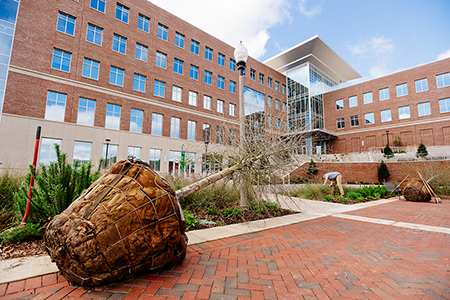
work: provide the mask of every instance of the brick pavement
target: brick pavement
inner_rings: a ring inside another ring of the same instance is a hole
[[[57,273],[0,285],[0,299],[140,299],[292,299],[450,299],[450,239],[448,234],[409,229],[338,218],[331,216],[262,231],[189,246],[185,260],[178,266],[155,273],[144,274],[127,281],[90,289],[71,285]],[[385,210],[387,217],[410,222],[426,222],[430,225],[439,225],[426,220],[432,220],[442,210],[450,211],[449,204],[421,206],[417,203],[397,201],[352,212],[354,214],[380,218],[385,218],[381,212]]]

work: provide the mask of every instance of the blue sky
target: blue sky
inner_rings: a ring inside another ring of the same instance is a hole
[[[221,1],[201,0],[152,0],[152,2],[229,44],[236,47],[241,39],[248,49],[251,56],[261,61],[265,60],[317,34],[330,47],[357,71],[361,74],[362,78],[354,83],[368,80],[422,64],[432,62],[439,58],[450,57],[450,0],[389,0],[370,1],[358,0],[236,0]],[[242,7],[240,14],[238,7]]]

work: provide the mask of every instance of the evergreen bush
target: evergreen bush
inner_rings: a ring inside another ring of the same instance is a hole
[[[421,142],[417,149],[416,156],[416,157],[425,158],[428,154],[428,152],[425,145]]]
[[[393,151],[390,147],[388,143],[385,148],[383,150],[384,155],[386,158],[390,158],[394,156],[394,152]]]
[[[314,177],[314,175],[318,173],[318,169],[314,161],[313,160],[312,158],[308,168],[307,173],[310,177]]]
[[[386,179],[390,176],[390,173],[386,164],[382,161],[379,167],[378,172],[378,177],[380,181],[382,181]]]

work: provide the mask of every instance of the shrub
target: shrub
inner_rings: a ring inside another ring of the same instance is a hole
[[[31,239],[42,238],[43,234],[39,229],[40,225],[36,224],[28,223],[22,226],[17,223],[17,226],[11,228],[3,231],[0,235],[0,243],[14,243]]]
[[[403,146],[403,144],[401,140],[400,136],[395,136],[395,138],[393,142],[393,145],[397,147],[399,147]]]
[[[421,142],[417,149],[416,156],[416,157],[425,158],[428,154],[428,152],[425,145]]]
[[[390,158],[394,156],[394,154],[392,150],[388,144],[387,144],[383,151],[384,155],[386,158]]]
[[[99,168],[95,173],[91,173],[92,163],[84,164],[80,164],[79,161],[75,161],[73,166],[67,162],[67,157],[66,153],[61,153],[59,145],[55,144],[55,148],[57,156],[57,162],[52,162],[47,166],[40,164],[40,170],[35,170],[30,164],[30,172],[26,175],[24,184],[20,186],[19,190],[14,196],[16,212],[17,217],[21,219],[24,215],[28,197],[28,190],[31,174],[34,176],[35,184],[32,190],[32,196],[29,216],[27,221],[33,223],[38,223],[52,218],[64,210],[86,189],[99,177]]]
[[[378,171],[378,176],[380,180],[383,180],[387,179],[390,175],[390,173],[386,164],[382,161],[380,164]]]
[[[307,172],[307,173],[310,177],[314,177],[314,175],[318,173],[318,169],[314,161],[312,160],[314,159],[311,159]]]
[[[23,181],[23,177],[12,173],[12,171],[8,169],[4,169],[0,175],[0,232],[13,221],[15,213],[14,212],[14,195],[18,190]]]
[[[200,223],[201,222],[197,220],[195,216],[194,216],[190,213],[184,210],[183,211],[184,215],[186,219],[186,224],[187,228],[193,228],[199,225]]]

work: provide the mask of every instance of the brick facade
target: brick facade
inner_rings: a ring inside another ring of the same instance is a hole
[[[395,137],[400,137],[404,146],[417,146],[423,141],[426,146],[437,146],[450,145],[450,112],[440,113],[439,100],[450,97],[450,86],[437,88],[435,76],[450,71],[450,58],[424,65],[358,84],[324,94],[325,128],[338,134],[338,138],[329,144],[329,153],[344,153],[368,151],[372,148],[383,148],[387,142],[387,129],[389,133],[389,139],[391,147]],[[430,102],[430,115],[418,116],[418,103]],[[428,90],[416,93],[415,81],[427,78]],[[407,95],[397,97],[396,86],[407,83]],[[410,117],[400,119],[398,108],[409,106]],[[389,99],[379,101],[379,89],[389,88]],[[381,111],[391,109],[391,121],[381,122]],[[373,103],[363,104],[363,93],[372,92]],[[374,112],[374,124],[365,124],[365,114]],[[359,125],[351,127],[350,116],[359,116]],[[357,96],[357,106],[349,108],[349,99],[353,96]],[[336,100],[344,99],[344,109],[336,110]],[[338,118],[344,118],[346,128],[338,129],[337,122]]]

